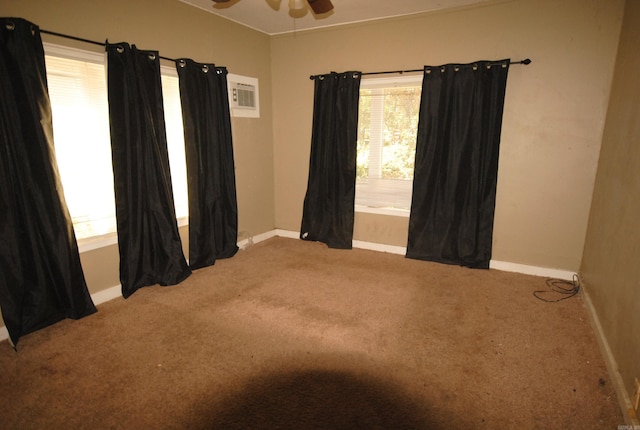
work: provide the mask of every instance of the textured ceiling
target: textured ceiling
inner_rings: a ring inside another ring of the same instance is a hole
[[[486,3],[493,3],[497,0],[332,0],[335,10],[323,15],[315,16],[311,11],[305,1],[295,0],[302,8],[296,17],[291,16],[289,4],[294,0],[231,0],[227,3],[221,3],[214,7],[215,3],[211,0],[178,0],[180,1],[270,35],[286,33],[309,29],[374,20],[379,19],[447,9]]]

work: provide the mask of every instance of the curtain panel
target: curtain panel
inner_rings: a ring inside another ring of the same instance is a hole
[[[44,54],[39,28],[26,20],[15,18],[0,18],[0,304],[3,318],[11,340],[15,346],[20,337],[66,318],[78,319],[96,312],[85,282],[72,223],[66,204],[57,168],[53,138],[52,116],[47,85]]]
[[[189,264],[192,269],[213,265],[217,259],[231,257],[237,253],[238,217],[233,148],[227,84],[227,70],[212,64],[199,64],[187,58],[175,61],[178,74],[183,117],[188,184],[189,214]]]
[[[330,248],[351,249],[353,236],[355,193],[358,114],[361,73],[357,72],[333,73],[314,77],[314,103],[308,185],[304,201],[300,239],[326,243]]]
[[[416,148],[413,191],[406,257],[478,268],[488,268],[491,257],[493,226],[501,128],[509,59],[494,62],[482,61],[470,64],[450,64],[434,67],[425,66]]]
[[[157,51],[143,51],[125,43],[107,44],[107,80],[118,241],[120,256],[120,276],[123,297],[127,298],[141,287],[157,284],[166,286],[178,284],[191,274],[183,253],[176,219],[168,155],[163,105],[159,57]]]

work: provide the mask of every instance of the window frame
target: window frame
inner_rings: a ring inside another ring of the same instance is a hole
[[[104,66],[106,81],[106,53],[100,53],[93,51],[66,46],[47,42],[43,42],[45,56],[50,56],[88,62]],[[118,244],[117,231],[115,232],[78,239],[77,244],[80,253]],[[178,77],[177,71],[172,67],[160,65],[161,78],[166,76],[177,79]],[[177,223],[178,227],[188,226],[188,212],[186,216],[177,217]],[[182,116],[179,121],[182,122]]]
[[[410,75],[403,75],[390,77],[362,78],[360,88],[363,89],[400,87],[422,87],[423,74],[412,74]],[[355,212],[373,214],[395,216],[408,218],[410,214],[410,208],[406,209],[402,208],[388,207],[376,207],[355,203]],[[356,202],[357,200],[358,185],[356,182]]]

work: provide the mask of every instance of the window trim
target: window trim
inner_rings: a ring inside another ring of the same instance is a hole
[[[106,73],[106,54],[47,42],[43,42],[44,52],[46,56],[52,56],[93,63],[105,66],[105,75]],[[80,239],[76,239],[78,247],[79,253],[82,253],[118,244],[117,232],[94,236]],[[173,68],[165,65],[160,65],[160,74],[176,78],[178,77],[177,71]],[[177,222],[178,228],[188,226],[189,216],[177,217]]]
[[[361,79],[361,89],[398,87],[415,86],[421,86],[423,77],[422,73],[413,75],[407,75],[391,77],[365,78]],[[355,212],[392,216],[408,218],[410,215],[410,209],[406,209],[390,207],[377,207],[355,204]]]

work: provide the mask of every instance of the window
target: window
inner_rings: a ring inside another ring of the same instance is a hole
[[[105,62],[105,55],[44,43],[48,85],[53,117],[54,141],[57,161],[66,201],[80,246],[96,239],[107,239],[106,243],[114,243],[116,229],[115,206],[111,154]],[[173,68],[161,67],[165,118],[176,213],[182,224],[188,215],[188,204],[182,118],[177,74]]]
[[[416,139],[420,104],[422,75],[387,78],[363,79],[361,83],[359,104],[356,193],[355,203],[357,211],[394,214],[407,216],[411,203],[412,186]]]
[[[181,225],[186,225],[188,218],[188,203],[187,180],[185,148],[181,103],[179,89],[179,81],[175,68],[161,66],[161,74],[164,105],[165,125],[167,136],[167,141],[174,200],[176,215]]]

